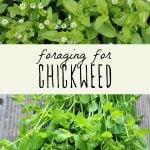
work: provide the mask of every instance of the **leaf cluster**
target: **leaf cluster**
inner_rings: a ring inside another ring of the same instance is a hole
[[[34,43],[43,44],[59,43],[62,44],[66,43],[69,44],[79,43],[86,44],[111,43],[117,44],[126,43],[137,44],[146,43],[150,43],[150,2],[147,0],[19,0],[9,1],[0,0],[0,43],[13,44],[19,43],[30,44]]]

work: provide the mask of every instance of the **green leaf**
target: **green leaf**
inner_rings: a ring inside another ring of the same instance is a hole
[[[20,12],[19,7],[13,6],[12,7],[8,7],[8,11],[10,14],[10,16],[16,16],[18,14],[19,16]]]
[[[0,14],[2,14],[6,9],[8,5],[9,4],[5,4],[4,3],[0,4]]]
[[[105,126],[109,129],[115,126],[115,121],[111,120],[110,116],[108,116],[106,121],[105,122]]]
[[[116,33],[117,35],[115,28],[110,24],[112,23],[104,23],[98,28],[97,32],[107,37],[114,38],[112,37],[116,37]]]
[[[41,0],[42,5],[45,7],[47,7],[51,1],[52,0]]]
[[[74,135],[75,145],[76,148],[82,150],[87,150],[87,145],[85,141],[83,141],[79,135]]]
[[[145,28],[147,29],[143,29],[142,34],[142,35],[144,42],[150,44],[150,27]]]
[[[149,15],[149,11],[141,11],[143,12],[139,12],[139,19],[137,23],[139,23],[137,24],[144,28],[147,24],[147,22]]]
[[[50,41],[59,42],[61,38],[60,34],[56,31],[49,31],[43,30],[45,31],[40,31],[38,35],[39,39],[43,40],[46,39]]]
[[[125,125],[115,124],[116,125],[111,128],[110,127],[110,131],[114,134],[123,134],[125,131],[124,126]]]
[[[96,37],[98,33],[92,28],[88,28],[86,31],[88,39],[91,40],[95,38],[96,38]]]
[[[0,147],[1,147],[5,146],[3,147],[7,146],[6,147],[10,145],[12,143],[9,141],[4,139],[0,139]]]
[[[21,94],[19,94],[11,96],[11,99],[16,102],[21,102],[25,100],[25,96]]]
[[[80,15],[79,12],[81,12],[81,9],[77,2],[73,0],[63,0],[63,2],[65,7],[68,11],[76,16]]]
[[[140,128],[135,130],[134,129],[134,134],[137,136],[143,136],[149,133],[150,133],[150,129],[146,128]]]
[[[103,106],[103,111],[106,112],[112,108],[113,103],[112,102],[108,102],[104,105]]]
[[[150,35],[150,26],[146,28],[145,33],[149,35]]]
[[[113,120],[116,120],[123,116],[123,112],[118,110],[111,112],[111,116]]]
[[[137,9],[139,12],[144,11],[149,11],[150,9],[148,4],[149,3],[142,0],[135,0],[135,4]]]
[[[141,34],[135,33],[131,35],[130,43],[133,44],[142,44],[143,42],[142,43],[142,39],[140,35]]]
[[[107,131],[106,131],[100,135],[105,138],[109,138],[113,137],[111,132]]]
[[[97,120],[98,121],[102,119],[103,117],[102,113],[95,113],[97,114],[93,114],[92,117],[93,120]]]
[[[46,138],[47,137],[47,133],[45,132],[39,132],[38,135],[43,138]]]
[[[130,13],[127,19],[126,24],[127,25],[131,27],[136,25],[138,20],[139,16],[138,12],[134,12]]]
[[[90,20],[90,16],[88,16],[82,15],[84,16],[80,16],[78,19],[80,20],[81,24],[85,26],[86,27],[90,27],[91,25]]]
[[[63,129],[59,128],[59,129],[53,132],[54,137],[57,142],[63,142],[67,139],[73,136],[68,130]]]
[[[131,37],[131,32],[128,26],[125,26],[121,29],[123,30],[119,33],[118,38],[124,43],[128,43]]]
[[[91,121],[89,121],[84,117],[82,113],[78,113],[74,118],[74,121],[77,126],[83,129],[88,128],[86,127],[90,127],[93,125],[89,122]]]
[[[34,134],[28,138],[28,144],[26,146],[27,149],[37,150],[38,149],[42,146],[44,139],[37,135],[38,134]]]
[[[125,24],[128,17],[128,14],[124,14],[119,17],[117,18],[112,18],[112,20],[116,25],[120,26],[124,26],[124,24]]]
[[[83,34],[79,31],[77,30],[72,30],[70,33],[70,37],[73,42],[77,43],[82,42],[82,41],[84,38]]]
[[[47,19],[52,21],[53,19],[52,8],[50,6],[47,11]]]
[[[133,146],[134,144],[134,149],[147,150],[148,150],[147,141],[148,140],[144,137],[137,137],[139,138],[134,138],[132,142]]]
[[[94,27],[97,32],[99,32],[100,29],[101,31],[101,27],[104,23],[105,21],[106,23],[107,19],[105,16],[101,16],[97,17],[95,22]]]
[[[107,1],[105,0],[96,0],[97,8],[98,12],[107,16],[109,12],[108,7]]]
[[[93,104],[92,102],[89,106],[89,112],[94,112],[98,110],[98,105],[95,101]]]
[[[88,142],[87,145],[87,150],[94,150],[98,145],[98,143],[91,141],[93,142]]]
[[[82,104],[86,104],[91,100],[91,96],[89,95],[84,95],[84,94],[80,96],[80,101]]]
[[[126,116],[126,120],[127,126],[131,126],[135,124],[135,120],[133,116],[129,114]]]
[[[17,146],[19,150],[26,150],[25,144],[26,146],[28,143],[28,139],[26,137],[22,137],[24,138],[20,138],[22,139],[19,141]]]

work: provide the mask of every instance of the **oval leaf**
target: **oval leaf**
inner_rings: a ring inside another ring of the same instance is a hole
[[[114,27],[109,23],[103,23],[100,27],[99,25],[97,32],[107,37],[114,38],[112,37],[116,37],[116,31]]]

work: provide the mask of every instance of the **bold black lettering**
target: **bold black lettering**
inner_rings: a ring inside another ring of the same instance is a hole
[[[44,80],[40,79],[43,77],[41,77],[42,75],[41,74],[44,69],[44,67],[41,63],[39,66],[39,86],[40,88],[44,88]]]
[[[99,84],[99,88],[103,88],[103,86],[101,84],[101,78],[102,78],[100,66],[101,68],[102,64],[99,64],[98,67],[98,78]]]
[[[53,69],[53,65],[51,65],[51,75],[50,72],[49,65],[47,63],[47,88],[49,88],[49,78],[51,78],[51,83],[53,84],[51,84],[54,89],[54,78]]]
[[[78,86],[76,84],[73,76],[76,68],[78,66],[76,65],[73,67],[71,64],[71,88],[73,88],[73,83],[75,88]]]
[[[106,65],[106,85],[108,89],[111,85],[111,77],[112,79],[111,74],[111,69],[110,65]]]

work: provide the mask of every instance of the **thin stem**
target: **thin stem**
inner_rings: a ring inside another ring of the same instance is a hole
[[[48,107],[50,103],[50,101],[46,106],[42,113],[41,117],[40,118],[35,127],[36,128],[39,124],[41,121],[43,117],[43,116],[47,110]]]

